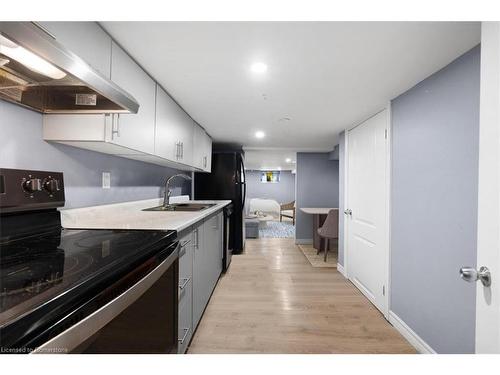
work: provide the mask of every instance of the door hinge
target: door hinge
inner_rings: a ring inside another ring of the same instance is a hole
[[[383,287],[383,291],[381,292],[383,292],[383,296],[385,296],[385,284]]]
[[[387,129],[386,128],[384,132],[385,136],[385,139],[387,139],[388,133]]]

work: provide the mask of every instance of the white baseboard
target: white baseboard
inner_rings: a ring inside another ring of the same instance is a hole
[[[342,274],[346,279],[347,277],[344,267],[339,263],[337,263],[337,271]]]
[[[435,350],[434,350],[419,336],[400,318],[393,312],[389,310],[389,321],[408,341],[419,353],[424,354],[436,354]]]
[[[313,239],[295,239],[295,244],[300,245],[306,245],[311,244],[313,243]]]

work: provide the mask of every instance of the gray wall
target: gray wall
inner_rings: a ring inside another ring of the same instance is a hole
[[[42,138],[42,118],[40,114],[0,100],[0,167],[26,169],[60,171],[64,173],[66,200],[66,207],[78,207],[159,197],[166,176],[170,176],[178,171],[172,169],[80,149],[68,146],[45,142]],[[102,189],[101,176],[104,171],[111,172],[111,189]],[[190,194],[190,183],[186,182],[182,188],[184,194]],[[176,189],[172,195],[181,194],[181,189]]]
[[[339,161],[339,227],[338,250],[338,263],[343,266],[344,264],[344,223],[345,215],[343,214],[344,210],[344,198],[345,176],[345,130],[339,134],[339,143],[338,147]]]
[[[247,198],[254,198],[273,199],[280,203],[287,203],[295,200],[295,175],[290,172],[292,171],[280,171],[280,183],[260,183],[261,171],[254,171],[246,170]]]
[[[297,153],[296,174],[296,206],[297,210],[296,221],[296,239],[301,240],[312,239],[312,216],[299,211],[301,207],[338,207],[339,199],[339,161],[329,160],[330,153]]]
[[[458,269],[465,265],[475,266],[476,262],[479,108],[480,48],[476,47],[446,67],[397,98],[392,103],[392,149],[391,276],[391,310],[435,350],[440,353],[470,353],[474,352],[475,330],[475,285],[459,280]]]

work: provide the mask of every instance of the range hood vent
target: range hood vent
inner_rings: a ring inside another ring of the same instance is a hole
[[[95,70],[79,57],[67,49],[35,24],[30,22],[0,22],[0,98],[28,107],[42,113],[137,113],[139,105],[134,98],[118,86]]]

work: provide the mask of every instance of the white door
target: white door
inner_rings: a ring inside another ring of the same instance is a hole
[[[198,125],[196,124],[194,125],[193,142],[194,147],[193,152],[193,166],[202,170],[204,169],[205,152],[204,141],[205,143],[204,136],[204,130]]]
[[[114,132],[112,133],[111,142],[138,151],[144,152],[150,154],[154,154],[155,124],[155,107],[156,83],[134,61],[130,56],[115,43],[113,41],[112,46],[111,75],[111,80],[134,97],[138,101],[140,106],[137,114],[123,114],[115,115]]]
[[[481,46],[481,70],[479,164],[478,215],[478,233],[477,264],[478,268],[486,266],[491,274],[491,286],[485,286],[483,281],[477,282],[476,309],[476,353],[500,353],[500,237],[499,233],[500,223],[500,22],[486,22],[482,25]]]
[[[383,110],[363,123],[348,131],[347,201],[346,210],[347,238],[346,259],[347,273],[348,277],[359,290],[381,311],[388,317],[388,292],[387,294],[389,252],[388,248],[387,197],[388,150],[386,136],[386,132],[388,121],[388,110]]]
[[[191,119],[161,87],[157,86],[156,105],[156,123],[155,146],[155,154],[161,157],[180,163],[191,165],[193,164],[192,156],[193,150],[193,123]]]

